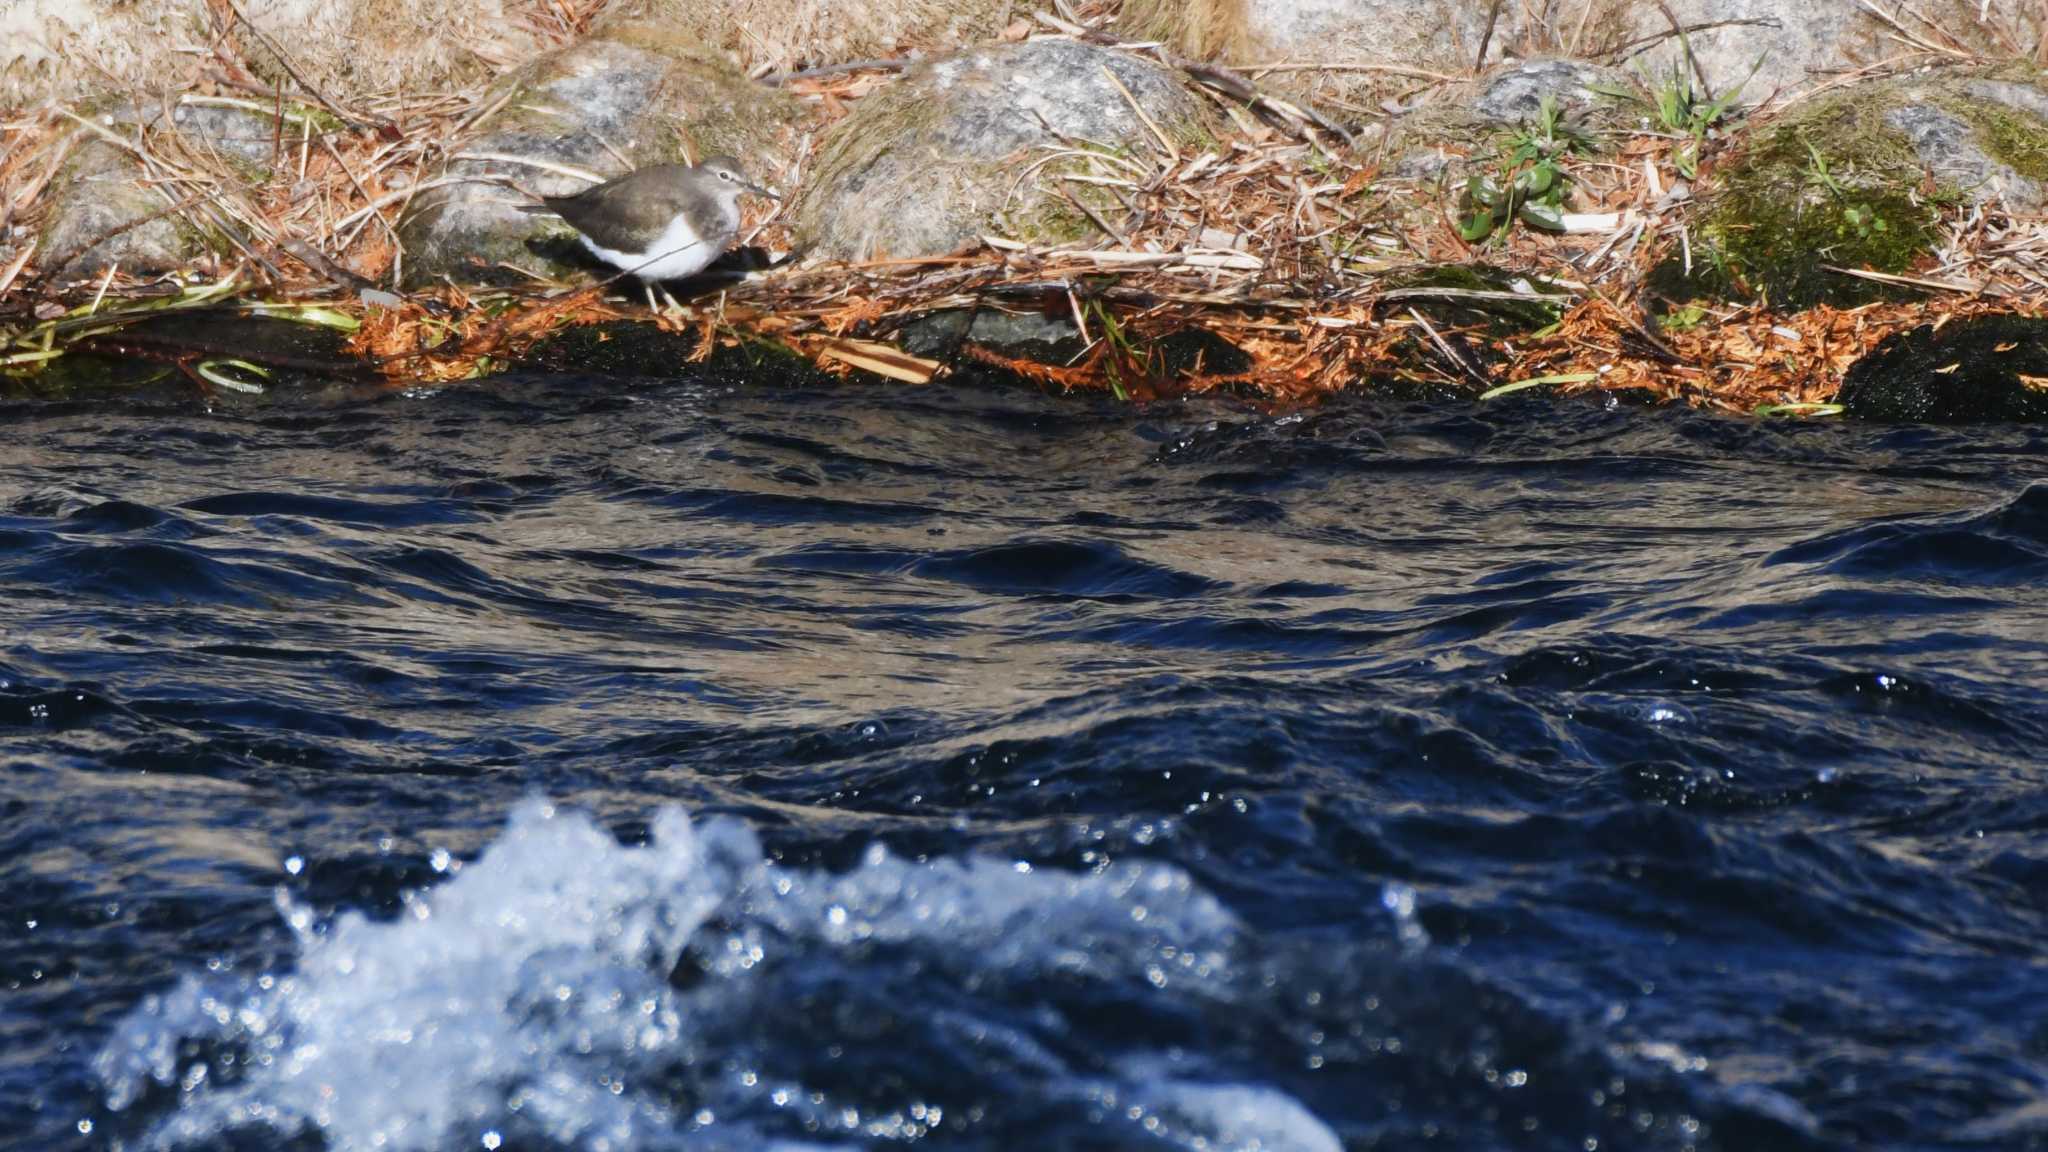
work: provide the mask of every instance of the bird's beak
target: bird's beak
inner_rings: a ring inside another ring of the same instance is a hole
[[[763,186],[746,181],[743,186],[747,191],[778,201],[782,199],[780,195]]]

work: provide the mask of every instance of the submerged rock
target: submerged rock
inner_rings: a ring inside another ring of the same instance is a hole
[[[1851,417],[1875,421],[1947,424],[2048,421],[2048,321],[2015,315],[1997,315],[1957,321],[1939,328],[1925,325],[1887,337],[1877,348],[1850,368],[1837,398]]]
[[[1087,160],[1055,158],[1055,151],[1141,151],[1159,147],[1132,102],[1181,146],[1193,146],[1208,137],[1201,106],[1173,72],[1136,56],[1065,40],[1043,39],[1014,45],[978,49],[919,66],[896,84],[865,99],[854,113],[829,129],[793,211],[799,239],[822,255],[839,258],[912,257],[952,252],[992,229],[1028,242],[1073,240],[1093,227],[1063,196],[1057,177]]]
[[[422,192],[400,225],[409,279],[416,284],[448,275],[463,280],[508,280],[517,277],[504,266],[545,275],[580,266],[572,229],[553,217],[521,213],[519,205],[532,202],[505,182],[538,195],[564,195],[589,185],[563,168],[609,179],[631,167],[698,159],[722,152],[742,158],[756,179],[774,180],[779,174],[796,108],[786,96],[750,81],[722,57],[655,25],[618,25],[604,37],[589,39],[543,57],[506,78],[485,105],[498,108],[434,178],[459,181]]]

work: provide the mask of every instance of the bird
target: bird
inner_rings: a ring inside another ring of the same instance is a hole
[[[540,197],[541,204],[520,206],[526,212],[555,214],[577,231],[585,248],[598,259],[646,283],[679,280],[701,271],[727,249],[737,235],[741,223],[740,196],[751,193],[777,199],[776,194],[750,181],[736,159],[718,155],[693,166],[670,164],[647,166],[565,197]]]

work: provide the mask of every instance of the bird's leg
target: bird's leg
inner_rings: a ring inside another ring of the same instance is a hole
[[[678,315],[682,313],[683,308],[666,289],[664,285],[659,289],[662,300],[667,304],[663,315]]]
[[[650,312],[657,315],[661,312],[654,298],[654,286],[643,280],[642,284],[646,302]]]

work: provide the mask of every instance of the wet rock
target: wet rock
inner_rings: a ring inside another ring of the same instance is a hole
[[[950,309],[928,313],[910,320],[897,331],[897,339],[905,351],[915,356],[947,359],[956,355],[963,344],[969,343],[1007,357],[1052,365],[1067,364],[1086,347],[1069,315],[1050,314],[1037,310],[1016,312],[990,307],[975,309]]]
[[[1890,110],[1885,123],[1904,134],[1925,171],[1978,202],[1998,201],[2023,212],[2037,208],[2042,204],[2042,185],[1989,154],[1977,125],[1936,103],[1915,101]]]
[[[784,94],[750,81],[721,56],[656,25],[617,25],[605,37],[589,39],[543,57],[505,78],[486,104],[499,106],[434,179],[463,181],[423,192],[400,225],[411,283],[449,278],[506,282],[517,277],[503,265],[549,276],[585,266],[575,254],[574,232],[556,218],[520,212],[529,199],[504,183],[537,195],[567,194],[589,183],[559,170],[565,168],[609,179],[627,170],[617,155],[629,157],[635,167],[727,153],[741,158],[757,179],[775,182],[782,173],[797,107]]]
[[[1893,335],[1849,369],[1837,398],[1851,417],[1873,421],[1947,424],[2048,421],[2048,321],[2011,314],[1956,321],[1936,330],[1931,324]]]
[[[1695,286],[1705,292],[1754,295],[1794,307],[1822,301],[1852,303],[1880,294],[1883,288],[1829,270],[1826,266],[1906,273],[1937,239],[1938,201],[1997,202],[2022,212],[2040,209],[2048,185],[2048,92],[2015,81],[1959,78],[1928,81],[1910,79],[1868,82],[1804,102],[1787,115],[1751,133],[1739,152],[1720,166],[1697,233],[1712,259],[1695,262],[1705,275]]]
[[[950,253],[992,229],[1028,242],[1058,242],[1085,235],[1093,226],[1059,194],[1057,176],[1087,162],[1074,157],[1026,170],[1058,148],[1144,151],[1158,146],[1118,83],[1162,130],[1190,148],[1208,137],[1201,106],[1173,72],[1136,56],[1065,40],[1049,39],[978,49],[916,67],[896,84],[863,100],[857,111],[828,130],[793,212],[799,239],[822,255],[839,258],[908,257]]]

